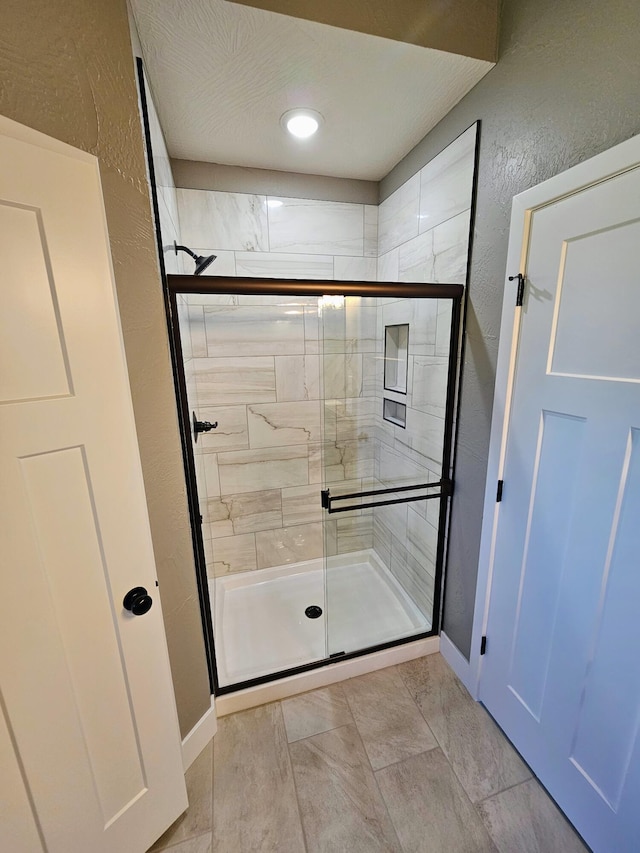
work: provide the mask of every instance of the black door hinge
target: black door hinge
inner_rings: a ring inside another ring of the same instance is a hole
[[[509,276],[509,281],[518,280],[518,285],[516,299],[516,306],[522,306],[524,297],[525,277],[523,274],[519,273],[514,276]]]
[[[497,487],[496,502],[500,502],[502,501],[504,481],[502,479],[498,481]]]
[[[484,636],[483,636],[481,640],[480,655],[485,655],[487,646],[487,639],[486,635]]]

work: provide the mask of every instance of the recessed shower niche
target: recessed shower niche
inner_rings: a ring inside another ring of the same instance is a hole
[[[453,393],[450,382],[430,386],[426,375],[433,359],[445,362],[457,349],[462,285],[293,281],[212,277],[169,276],[175,343],[184,367],[182,416],[219,425],[191,440],[206,577],[215,642],[217,693],[224,693],[437,633],[445,527],[448,509]],[[382,416],[389,383],[402,399],[406,426]]]
[[[385,326],[384,375],[384,389],[403,394],[407,394],[408,345],[409,335],[409,324],[397,324]]]

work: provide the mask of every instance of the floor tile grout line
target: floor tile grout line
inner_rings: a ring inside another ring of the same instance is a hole
[[[432,752],[437,749],[441,751],[443,755],[448,762],[440,745],[437,743],[433,746],[414,754],[405,756],[397,760],[376,769],[372,768],[374,775],[389,768],[396,766],[417,757],[425,755]]]
[[[282,700],[274,704],[278,704],[279,712],[283,727],[285,736],[287,759],[292,779],[297,812],[301,830],[305,853],[309,850],[308,846],[306,833],[302,815],[302,811],[294,767],[290,751],[290,745],[287,736],[286,724],[282,707]]]
[[[194,840],[205,836],[210,835],[213,843],[213,829],[210,829],[185,838],[169,846],[160,848],[160,849],[153,851],[153,853],[171,853],[171,849],[172,850],[181,845]]]
[[[405,851],[405,849],[400,840],[396,826],[391,816],[387,802],[380,788],[367,751],[361,734],[354,718],[354,726],[356,734],[360,742],[368,763],[372,776],[374,784],[384,808],[395,837],[398,843],[399,850]]]
[[[476,804],[470,797],[462,780],[457,773],[440,739],[430,725],[426,717],[416,699],[412,696],[418,708],[418,710],[427,725],[430,729],[450,768],[456,779],[474,808]],[[489,794],[485,799],[497,793],[501,791],[497,791],[493,794]],[[524,782],[529,780],[520,780]],[[407,685],[403,678],[403,682]],[[515,784],[521,784],[520,782]],[[514,787],[513,785],[508,787]]]
[[[494,798],[508,791],[512,790],[533,780],[537,781],[536,777],[532,776],[527,779],[522,780],[490,794],[475,802],[474,805],[477,807],[489,800]]]

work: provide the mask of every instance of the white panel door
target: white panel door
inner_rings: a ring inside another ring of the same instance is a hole
[[[12,853],[142,853],[187,806],[180,743],[123,348],[116,303],[97,160],[0,117],[0,531],[2,562],[0,585],[0,849]],[[122,600],[131,587],[145,587],[154,601],[149,612],[137,616],[124,609]]]
[[[497,517],[486,654],[482,666],[480,697],[595,852],[622,853],[640,850],[640,445],[640,168],[635,168],[531,210],[525,220],[523,256],[526,281],[503,470],[504,490]],[[522,231],[511,239],[522,241]]]

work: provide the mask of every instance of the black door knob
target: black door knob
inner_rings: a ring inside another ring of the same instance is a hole
[[[123,605],[125,609],[130,611],[134,615],[144,615],[150,610],[153,600],[144,587],[137,587],[130,590],[125,596],[123,601]]]

